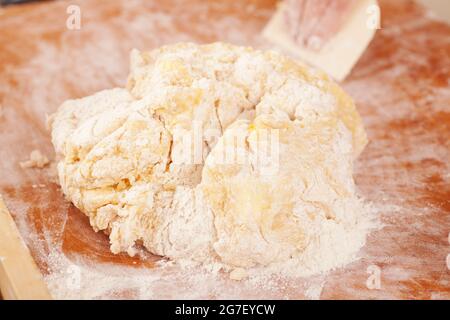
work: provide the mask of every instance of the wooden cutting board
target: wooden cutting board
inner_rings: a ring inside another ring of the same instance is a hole
[[[380,1],[382,12],[382,26],[369,48],[343,86],[354,97],[371,141],[356,164],[356,181],[361,194],[377,208],[384,228],[371,233],[359,260],[328,275],[304,279],[278,280],[268,285],[253,283],[236,283],[221,276],[202,275],[158,266],[160,258],[147,255],[134,258],[109,253],[107,236],[93,232],[86,217],[64,199],[56,183],[53,167],[42,169],[21,169],[18,162],[27,159],[32,150],[39,149],[50,158],[54,157],[48,131],[45,127],[45,114],[54,112],[65,99],[85,96],[101,89],[124,85],[128,71],[128,53],[132,48],[147,49],[178,41],[210,42],[219,40],[262,48],[271,47],[259,35],[274,10],[276,1],[200,1],[91,0],[42,2],[4,8],[0,12],[0,102],[3,112],[0,122],[0,190],[24,239],[44,276],[55,298],[291,298],[354,299],[381,298],[450,299],[450,272],[447,263],[450,252],[450,27],[431,18],[422,8],[407,0]],[[68,5],[74,3],[81,7],[81,30],[71,30],[66,27]],[[379,271],[380,287],[369,289],[367,283],[374,270]]]

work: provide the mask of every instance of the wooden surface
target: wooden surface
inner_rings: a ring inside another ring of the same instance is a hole
[[[20,234],[8,210],[5,205],[0,195],[0,224],[2,232],[0,234],[0,291],[4,298],[12,300],[15,299],[51,299],[50,295],[42,276]]]
[[[385,227],[370,234],[366,247],[360,252],[361,259],[347,267],[313,279],[290,280],[279,286],[258,289],[244,282],[237,286],[222,280],[219,290],[214,279],[203,282],[201,288],[175,274],[169,274],[164,281],[155,285],[151,294],[143,295],[123,284],[137,272],[157,273],[156,257],[131,258],[125,255],[114,255],[109,252],[107,237],[91,230],[84,215],[64,200],[54,178],[54,168],[21,170],[17,162],[25,160],[33,149],[39,149],[52,159],[53,155],[49,134],[45,128],[45,114],[53,112],[65,99],[85,96],[98,90],[125,84],[128,68],[128,53],[131,48],[150,49],[163,44],[179,41],[209,42],[219,40],[265,48],[270,47],[258,35],[276,7],[274,1],[252,1],[243,6],[239,1],[159,1],[92,0],[76,1],[81,7],[82,21],[81,30],[67,30],[66,25],[68,2],[60,1],[38,3],[9,7],[0,11],[0,103],[3,108],[3,116],[0,120],[0,189],[23,237],[56,297],[104,298],[135,297],[170,298],[178,297],[237,298],[303,298],[312,296],[323,298],[450,299],[450,272],[445,262],[450,250],[450,167],[450,26],[430,19],[426,13],[412,2],[404,0],[381,1],[383,26],[349,78],[342,84],[354,98],[365,123],[370,143],[356,164],[356,181],[361,194],[373,203]],[[372,290],[366,287],[369,266],[379,267],[382,287]],[[73,289],[73,273],[61,267],[61,261],[84,267],[80,284]],[[111,270],[118,276],[110,288],[101,290],[95,280],[104,275],[105,282],[112,277]]]

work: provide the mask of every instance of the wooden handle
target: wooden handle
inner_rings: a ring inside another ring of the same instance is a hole
[[[42,276],[19,232],[0,194],[0,289],[4,299],[51,299],[51,297]]]

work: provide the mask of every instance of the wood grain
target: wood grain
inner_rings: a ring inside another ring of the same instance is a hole
[[[92,0],[69,2],[79,4],[83,13],[81,30],[68,30],[65,25],[68,2],[62,1],[29,4],[3,9],[0,14],[0,103],[3,107],[3,116],[0,120],[0,189],[25,241],[49,283],[58,271],[52,258],[56,250],[73,263],[90,262],[98,269],[111,264],[117,267],[152,271],[159,257],[132,258],[109,253],[107,237],[91,230],[84,215],[64,200],[54,177],[54,168],[22,170],[18,164],[35,148],[53,158],[49,134],[45,128],[45,114],[53,112],[65,99],[85,96],[99,90],[125,84],[128,71],[128,53],[132,48],[147,49],[178,41],[210,42],[218,40],[264,48],[270,47],[259,35],[275,8],[275,0],[250,1],[246,3],[230,1],[158,1]],[[382,28],[343,86],[354,97],[371,141],[356,164],[356,181],[361,194],[377,208],[384,228],[371,233],[359,260],[320,279],[322,299],[450,299],[450,274],[445,260],[450,251],[450,167],[450,26],[429,18],[424,10],[410,0],[380,1],[382,9]],[[306,298],[304,288],[312,279],[299,279],[272,290],[237,290],[227,295],[212,284],[204,290],[190,288],[195,297]],[[381,269],[381,288],[377,290],[367,288],[367,268],[373,264]],[[184,284],[168,280],[153,297],[181,297],[178,290]],[[123,297],[136,297],[132,289],[124,291]],[[107,292],[97,297],[116,297]]]

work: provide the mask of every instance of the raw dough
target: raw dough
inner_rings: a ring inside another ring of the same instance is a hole
[[[363,149],[367,141],[360,118],[351,99],[327,76],[274,52],[266,52],[220,43],[208,45],[180,44],[168,46],[149,52],[133,51],[131,55],[131,71],[126,89],[119,88],[103,91],[82,99],[66,101],[51,119],[52,140],[59,158],[58,169],[60,183],[67,198],[89,217],[93,229],[109,233],[112,252],[135,254],[137,244],[142,244],[152,253],[175,259],[183,259],[224,264],[232,269],[265,266],[303,256],[325,233],[328,238],[336,230],[349,236],[363,213],[356,195],[352,175],[352,161]],[[187,153],[179,149],[184,139],[197,126],[205,135],[200,137],[202,151],[195,161],[183,162]],[[267,162],[257,160],[259,142],[270,144],[273,136],[278,139],[276,157]],[[249,161],[225,163],[221,157],[234,147]],[[244,142],[238,146],[232,141],[236,133]],[[264,134],[275,131],[274,136]],[[346,246],[331,238],[338,245]]]
[[[49,160],[46,156],[42,154],[40,150],[34,150],[30,153],[30,157],[29,160],[22,161],[19,163],[20,167],[24,169],[29,168],[43,168],[48,165],[50,161]]]

